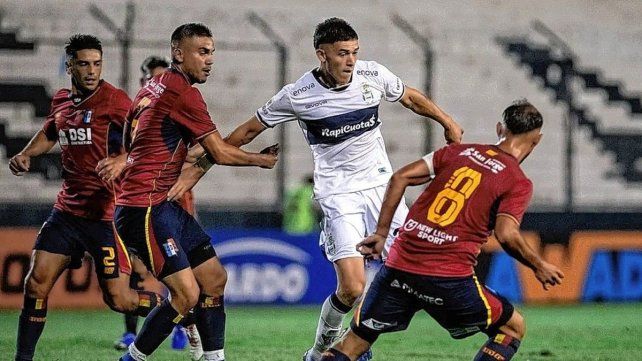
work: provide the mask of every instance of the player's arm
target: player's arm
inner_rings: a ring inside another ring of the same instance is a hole
[[[200,140],[200,144],[204,151],[202,155],[191,165],[183,168],[180,177],[172,187],[168,193],[168,201],[179,199],[187,191],[193,187],[214,164],[233,166],[258,166],[264,168],[273,168],[278,159],[279,145],[275,144],[264,149],[259,153],[254,153],[246,152],[239,148],[229,144],[221,137],[218,132],[214,132]]]
[[[383,201],[375,233],[369,236],[363,241],[357,245],[357,250],[367,257],[378,257],[381,253],[390,230],[390,226],[396,210],[408,186],[414,186],[424,184],[431,180],[431,174],[425,159],[420,159],[403,167],[394,173],[391,178],[386,190]]]
[[[122,152],[116,156],[109,156],[99,161],[95,169],[98,174],[100,178],[107,182],[113,181],[117,179],[123,171],[126,166],[126,164],[128,153],[126,153],[124,148],[122,148]]]
[[[537,278],[542,284],[545,290],[550,286],[561,284],[561,280],[564,276],[563,272],[554,265],[544,261],[530,246],[521,235],[517,221],[511,216],[503,214],[498,214],[494,231],[497,239],[504,250],[512,257],[533,270]]]
[[[444,128],[445,134],[445,138],[448,143],[460,143],[462,138],[463,130],[459,124],[433,102],[425,95],[416,89],[408,86],[406,86],[403,95],[399,101],[403,106],[422,116],[428,117],[438,122]]]
[[[9,166],[12,173],[17,176],[21,176],[30,169],[30,161],[31,157],[35,157],[48,152],[56,144],[56,140],[50,140],[43,130],[39,130],[32,138],[22,151],[17,154],[10,159]]]

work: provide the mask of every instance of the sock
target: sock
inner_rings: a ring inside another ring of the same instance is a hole
[[[124,315],[125,323],[125,327],[126,333],[130,333],[135,335],[137,333],[138,315],[126,314]]]
[[[160,295],[150,291],[137,290],[139,297],[139,304],[137,308],[131,313],[134,315],[145,317],[157,306],[162,302],[162,298]]]
[[[191,309],[184,317],[179,324],[184,327],[191,326],[189,325],[193,325],[197,322],[196,321],[194,314],[194,309]]]
[[[312,350],[315,353],[321,353],[331,346],[340,335],[345,315],[350,311],[352,307],[341,302],[335,293],[334,293],[326,299],[323,304],[320,315],[316,335],[315,344]]]
[[[510,336],[503,334],[498,334],[493,337],[489,338],[485,344],[482,347],[475,357],[473,361],[505,361],[510,360],[517,351],[520,345],[520,341]]]
[[[224,347],[225,327],[226,316],[224,308],[224,303],[223,296],[215,297],[201,294],[197,305],[194,309],[194,316],[205,354],[209,351],[222,351]]]
[[[171,305],[168,300],[164,300],[160,305],[150,312],[143,325],[140,332],[133,344],[135,348],[145,355],[150,355],[169,335],[172,331],[175,325],[179,323],[182,317]]]
[[[222,350],[210,351],[204,351],[203,353],[204,361],[224,361],[225,359],[224,354],[224,350],[220,349]]]
[[[47,299],[42,299],[32,298],[24,295],[23,308],[19,318],[17,342],[16,361],[32,361],[35,351],[36,345],[41,335],[45,325],[47,310]]]
[[[146,355],[136,348],[136,347],[133,343],[129,345],[128,352],[118,361],[146,361]]]
[[[322,356],[321,361],[351,361],[349,357],[340,351],[337,350],[333,348],[331,348]]]

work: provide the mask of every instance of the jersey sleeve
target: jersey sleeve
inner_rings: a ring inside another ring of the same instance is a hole
[[[384,66],[377,63],[377,70],[379,73],[378,80],[381,81],[381,85],[384,90],[384,96],[385,100],[390,102],[394,102],[398,101],[402,97],[404,93],[405,87],[401,79]]]
[[[273,127],[279,124],[296,120],[297,118],[290,99],[289,94],[293,85],[289,84],[285,86],[264,105],[256,111],[257,118],[267,127]]]
[[[446,154],[450,149],[451,147],[448,146],[440,148],[439,150],[430,153],[421,158],[426,162],[429,169],[431,178],[434,178],[436,174],[440,172],[440,170],[445,166],[445,162],[447,158]]]
[[[194,140],[199,140],[204,137],[213,132],[217,129],[210,116],[205,103],[200,92],[195,87],[189,87],[176,101],[169,115],[171,119],[188,131]]]
[[[497,215],[503,215],[511,217],[519,224],[520,224],[531,199],[533,190],[532,182],[525,178],[523,178],[513,184],[501,198],[497,213]]]

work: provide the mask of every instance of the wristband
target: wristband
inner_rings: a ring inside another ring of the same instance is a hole
[[[199,168],[205,173],[214,165],[214,162],[209,153],[205,152],[205,154],[204,154],[198,158],[194,164],[194,167],[198,167]]]

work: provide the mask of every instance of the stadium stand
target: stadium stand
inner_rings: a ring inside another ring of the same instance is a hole
[[[592,69],[574,68],[583,72],[573,87],[579,88],[575,113],[583,116],[575,133],[575,205],[580,209],[636,207],[642,200],[640,161],[640,103],[634,86],[642,83],[642,72],[636,71],[642,61],[642,48],[639,41],[640,24],[633,15],[642,11],[642,5],[634,2],[604,1],[589,7],[580,0],[561,2],[544,0],[535,4],[512,1],[489,4],[428,3],[420,8],[408,1],[374,3],[366,1],[340,2],[305,2],[240,0],[231,5],[203,0],[193,0],[187,8],[171,2],[135,1],[138,11],[134,28],[136,36],[132,50],[129,94],[135,94],[136,65],[149,54],[167,54],[167,49],[144,45],[145,41],[165,42],[174,27],[186,21],[201,21],[210,25],[217,38],[231,44],[249,41],[270,43],[246,18],[249,11],[258,12],[287,42],[290,52],[287,79],[291,81],[317,64],[310,41],[314,25],[327,16],[345,16],[361,36],[361,58],[376,60],[390,68],[409,85],[422,89],[424,74],[422,53],[390,19],[391,14],[398,13],[430,39],[435,53],[433,96],[437,103],[457,118],[466,129],[465,140],[472,142],[488,142],[494,139],[482,122],[496,122],[502,109],[514,98],[526,97],[541,109],[546,120],[542,150],[525,161],[524,168],[536,185],[532,209],[561,209],[564,203],[564,119],[567,105],[558,101],[559,95],[528,67],[516,66],[495,38],[527,39],[521,47],[531,47],[538,57],[554,59],[547,48],[526,36],[536,37],[529,22],[539,18],[555,30]],[[113,36],[90,16],[85,2],[75,0],[63,2],[20,1],[8,0],[1,5],[4,15],[1,31],[12,32],[18,41],[34,42],[34,51],[0,52],[0,83],[19,74],[26,79],[37,79],[46,92],[66,85],[67,79],[61,71],[60,39],[76,32],[92,32],[104,40],[106,58],[104,77],[112,82],[118,79],[120,60]],[[247,118],[277,91],[276,53],[218,48],[212,78],[201,90],[223,135]],[[197,188],[199,205],[225,205],[267,206],[275,200],[275,174],[263,170],[216,167]],[[382,106],[383,131],[393,166],[397,167],[422,155],[423,121],[395,104]],[[288,163],[287,184],[294,183],[313,168],[310,153],[297,125],[288,123],[284,158]],[[124,1],[97,4],[116,20],[124,18]],[[276,132],[266,132],[249,149],[259,149],[276,141]],[[15,182],[4,170],[0,175],[0,187]],[[602,74],[615,79],[625,79],[627,87],[606,81]],[[443,144],[440,131],[435,131],[432,139],[435,147]],[[43,121],[34,106],[33,125]],[[41,184],[58,184],[39,177]],[[6,129],[13,129],[1,115]],[[2,158],[11,154],[7,148]],[[511,56],[520,57],[516,49]]]

